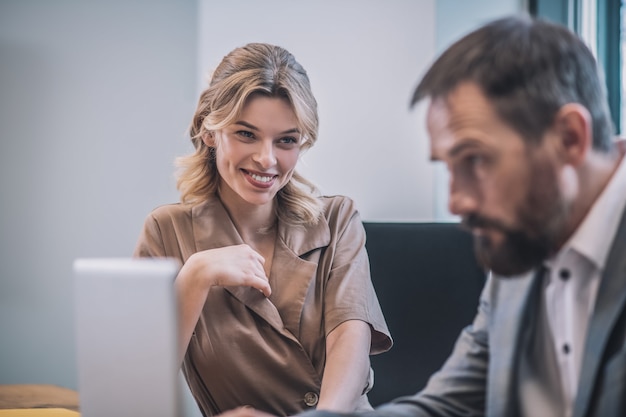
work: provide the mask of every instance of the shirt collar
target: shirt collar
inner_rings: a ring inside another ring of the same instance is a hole
[[[557,258],[571,249],[588,259],[599,269],[603,269],[619,222],[626,207],[626,161],[623,157],[617,169],[604,189],[594,203],[580,225],[569,240],[559,252]]]
[[[205,202],[194,207],[192,211],[194,234],[197,250],[204,250],[244,243],[243,242],[230,217],[219,198],[211,198]],[[295,255],[299,256],[318,248],[328,246],[330,242],[330,228],[325,216],[322,216],[316,225],[292,226],[285,224],[279,220],[278,225],[278,236]]]

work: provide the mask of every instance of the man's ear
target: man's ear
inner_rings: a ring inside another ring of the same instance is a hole
[[[580,164],[584,161],[587,154],[592,149],[593,139],[591,115],[585,107],[577,103],[568,103],[561,107],[555,116],[554,123],[554,127],[558,137],[558,141],[559,152],[564,162],[576,166]]]
[[[622,136],[619,136],[615,138],[615,143],[621,154],[626,153],[626,137]]]

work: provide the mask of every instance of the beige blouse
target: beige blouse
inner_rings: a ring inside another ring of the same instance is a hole
[[[269,279],[273,294],[267,299],[259,290],[248,287],[215,287],[210,291],[184,359],[183,371],[192,392],[204,415],[213,415],[245,404],[278,415],[290,415],[316,407],[325,363],[325,343],[327,334],[344,321],[361,320],[369,323],[372,330],[371,354],[377,354],[390,349],[392,342],[370,278],[369,263],[365,247],[365,232],[356,208],[348,197],[322,197],[325,216],[315,226],[295,227],[279,223],[276,244]],[[218,197],[193,208],[177,204],[159,207],[148,216],[135,250],[135,257],[173,257],[185,262],[194,252],[244,243]],[[365,393],[371,388],[372,380],[363,382],[364,394],[363,403],[367,404]]]

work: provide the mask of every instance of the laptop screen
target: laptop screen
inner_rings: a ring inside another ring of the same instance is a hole
[[[182,415],[180,386],[178,377],[179,367],[177,360],[177,311],[173,282],[180,267],[179,262],[171,259],[85,258],[75,260],[73,267],[75,281],[75,321],[80,409],[82,417],[160,416],[171,417]]]

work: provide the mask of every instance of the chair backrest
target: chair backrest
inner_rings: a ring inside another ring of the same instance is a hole
[[[443,363],[449,355],[461,329],[471,323],[477,311],[479,296],[485,281],[486,273],[477,263],[473,253],[471,236],[454,223],[382,223],[364,222],[367,235],[366,247],[368,252],[373,283],[395,344],[389,352],[370,357],[374,371],[374,387],[369,395],[370,401],[374,406],[404,395],[411,395],[423,388],[429,378]]]

